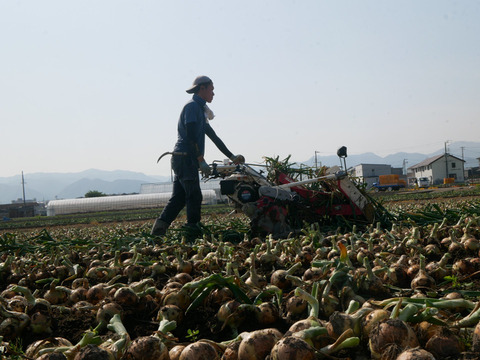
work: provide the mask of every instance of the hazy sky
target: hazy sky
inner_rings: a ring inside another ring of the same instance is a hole
[[[156,164],[157,156],[166,151],[171,151],[176,140],[176,127],[181,108],[191,97],[184,92],[197,75],[205,74],[213,78],[216,95],[211,107],[217,116],[211,124],[232,152],[244,154],[248,162],[260,162],[263,156],[292,156],[293,161],[303,161],[315,155],[331,155],[344,144],[352,155],[370,151],[382,155],[403,151],[428,153],[444,147],[445,141],[480,141],[480,1],[409,0],[399,1],[244,0],[240,1],[212,0],[198,1],[88,0],[76,1],[0,0],[0,145],[1,157],[0,176],[39,172],[76,172],[91,168],[132,170],[152,175],[169,175],[169,159]],[[224,158],[208,139],[205,158],[209,162]]]

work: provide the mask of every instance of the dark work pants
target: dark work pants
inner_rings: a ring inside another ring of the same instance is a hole
[[[198,161],[187,156],[172,156],[172,166],[175,176],[173,184],[173,190],[172,195],[159,218],[169,224],[174,221],[182,209],[186,206],[187,218],[187,224],[195,224],[199,222],[201,218],[201,208],[202,196],[198,171]]]

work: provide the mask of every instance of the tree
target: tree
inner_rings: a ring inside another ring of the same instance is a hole
[[[95,190],[90,190],[83,196],[86,198],[100,197],[107,196],[105,193]]]

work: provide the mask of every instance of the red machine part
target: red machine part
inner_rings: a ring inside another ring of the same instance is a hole
[[[311,204],[315,213],[319,215],[346,216],[360,216],[364,215],[368,216],[355,202],[351,200],[348,192],[343,189],[347,184],[341,179],[337,179],[337,186],[340,191],[348,201],[348,203],[344,202],[338,203],[333,203],[332,198],[332,194],[323,191],[311,190],[298,186],[292,186],[290,190],[294,191]],[[288,184],[296,181],[283,173],[280,173],[277,179],[280,184]]]

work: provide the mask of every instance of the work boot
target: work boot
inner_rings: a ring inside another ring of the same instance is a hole
[[[169,224],[159,218],[157,218],[153,226],[151,231],[151,235],[156,236],[164,236],[169,226]]]

